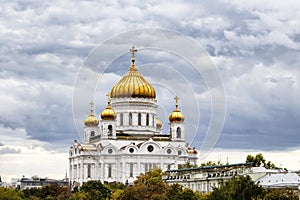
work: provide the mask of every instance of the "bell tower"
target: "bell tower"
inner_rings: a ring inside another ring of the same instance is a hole
[[[170,133],[172,141],[175,140],[179,141],[184,140],[185,136],[184,125],[184,116],[180,111],[178,107],[178,102],[179,98],[177,96],[174,98],[176,102],[176,106],[174,110],[170,115],[169,117],[170,125]]]
[[[98,132],[99,128],[98,130],[99,119],[95,116],[94,111],[94,103],[92,100],[90,103],[90,113],[88,117],[84,120],[84,126],[85,124],[84,131],[84,143],[88,143],[90,142],[90,138],[95,136],[99,134]]]

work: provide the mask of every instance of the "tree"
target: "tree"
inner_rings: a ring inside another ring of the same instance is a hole
[[[259,167],[262,166],[268,169],[274,169],[276,168],[275,164],[270,161],[266,162],[266,161],[263,156],[262,153],[260,153],[255,156],[249,155],[247,155],[246,160],[246,162],[253,162],[253,164],[255,167]]]
[[[220,160],[216,163],[213,161],[209,161],[205,163],[201,163],[201,166],[212,166],[223,165]]]
[[[0,187],[0,200],[21,200],[23,199],[23,195],[22,191],[17,190],[9,188],[4,188]]]
[[[284,194],[277,190],[273,190],[275,189],[271,190],[268,190],[268,191],[264,199],[265,200],[289,200],[290,198]]]
[[[197,168],[198,167],[197,164],[192,164],[188,161],[184,164],[180,164],[178,165],[178,169],[191,168]]]
[[[166,199],[166,194],[167,187],[166,183],[162,180],[162,176],[163,174],[162,170],[158,168],[154,168],[145,174],[142,174],[137,177],[137,179],[132,186],[127,187],[124,191],[120,196],[120,200],[128,200],[153,199]]]
[[[38,198],[39,199],[55,199],[59,200],[68,199],[71,195],[71,189],[68,187],[63,186],[59,186],[56,184],[52,184],[50,185],[44,186],[41,188],[34,188],[26,189],[23,191],[25,199],[34,199],[34,197]]]
[[[183,188],[183,186],[178,184],[178,183],[174,184],[173,184],[168,187],[166,194],[167,198],[171,200],[171,199],[178,200],[176,199],[181,199],[182,192]]]
[[[110,189],[109,189],[99,181],[95,180],[92,180],[84,183],[83,184],[80,189],[80,193],[82,191],[86,193],[87,199],[96,200],[101,200],[109,198],[111,193]]]
[[[221,182],[219,188],[214,188],[209,198],[211,200],[228,200],[235,199],[244,200],[261,199],[263,198],[265,194],[265,190],[260,186],[254,183],[249,176],[242,176],[237,178],[235,177],[230,180],[226,182]]]

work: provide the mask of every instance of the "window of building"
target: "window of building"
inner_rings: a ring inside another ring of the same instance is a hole
[[[176,133],[176,137],[179,138],[181,138],[181,128],[179,127],[177,127]]]
[[[172,153],[172,150],[171,149],[167,149],[167,153],[170,154]]]
[[[152,123],[153,127],[156,127],[156,125],[154,120],[155,118],[153,114],[152,119]]]
[[[120,126],[123,126],[123,113],[121,113],[120,116]]]
[[[146,117],[146,126],[149,126],[149,114],[147,112]]]
[[[112,177],[112,167],[110,163],[108,166],[108,176],[109,178]]]
[[[149,145],[147,148],[148,151],[151,152],[155,149],[154,148],[152,145]]]
[[[129,151],[131,153],[135,152],[134,151],[134,148],[130,148]]]
[[[129,113],[129,124],[131,127],[132,123],[132,113]]]
[[[91,131],[91,137],[95,136],[95,131]]]
[[[87,169],[87,178],[91,178],[91,166],[92,165],[88,164]]]
[[[133,163],[130,163],[130,177],[133,177]]]
[[[138,126],[141,126],[141,113],[138,113]]]
[[[108,125],[108,136],[112,136],[112,125]]]

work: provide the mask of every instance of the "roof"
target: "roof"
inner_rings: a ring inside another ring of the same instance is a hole
[[[300,177],[295,173],[269,173],[264,176],[258,179],[256,182],[260,184],[261,186],[266,187],[289,187],[298,186],[300,183]]]
[[[253,164],[253,162],[248,162],[246,163],[242,163],[232,164],[222,165],[206,166],[202,166],[195,168],[188,168],[178,169],[168,170],[165,172],[171,172],[188,171],[205,170],[221,168],[227,168],[234,167],[247,166],[251,167]]]

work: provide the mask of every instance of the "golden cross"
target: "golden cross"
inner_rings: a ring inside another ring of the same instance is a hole
[[[136,50],[134,47],[133,45],[132,48],[130,50],[132,54],[132,59],[131,57],[132,62],[133,66],[135,61],[134,53],[137,52],[137,48]]]
[[[90,109],[92,114],[94,110],[94,105],[95,105],[93,101],[92,101],[88,104],[90,104]]]
[[[178,105],[178,101],[179,99],[177,95],[174,99],[175,99],[176,103],[176,108]]]
[[[110,92],[106,95],[108,97],[108,101],[110,104],[111,99]]]
[[[137,48],[136,50],[134,47],[133,45],[132,48],[130,50],[132,54],[132,58],[134,58],[134,53],[137,52]]]

